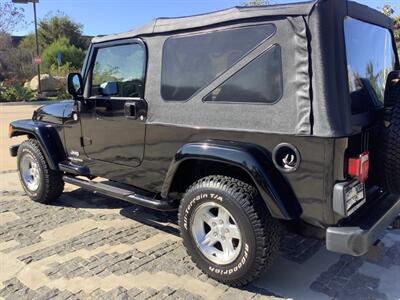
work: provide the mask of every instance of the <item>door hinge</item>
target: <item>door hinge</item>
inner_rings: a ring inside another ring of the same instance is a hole
[[[88,146],[92,144],[92,140],[88,137],[82,137],[81,136],[80,141],[82,147]]]

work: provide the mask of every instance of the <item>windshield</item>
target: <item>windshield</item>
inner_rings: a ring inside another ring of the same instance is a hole
[[[372,107],[381,106],[383,102],[386,79],[388,75],[395,67],[395,55],[391,33],[388,29],[352,18],[346,16],[344,26],[348,75],[349,85],[352,104],[352,110],[353,114],[367,111]]]

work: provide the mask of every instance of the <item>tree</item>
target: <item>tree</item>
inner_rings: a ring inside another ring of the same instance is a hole
[[[39,28],[38,33],[41,39],[48,45],[59,39],[63,37],[67,37],[72,45],[78,48],[87,48],[82,38],[82,30],[83,26],[81,23],[77,23],[71,20],[68,16],[64,14],[59,12],[57,15],[49,16],[39,22]]]
[[[30,78],[35,72],[34,66],[32,62],[32,57],[31,52],[24,49],[15,48],[12,43],[11,36],[6,33],[0,33],[0,81],[6,80],[13,80],[22,81]]]
[[[36,45],[35,36],[32,32],[31,34],[29,34],[24,38],[21,41],[18,47],[22,49],[25,49],[31,51],[32,53],[36,52]],[[40,49],[44,49],[47,46],[42,39],[39,38],[38,40]]]
[[[382,11],[384,14],[388,16],[392,16],[394,14],[394,10],[391,5],[387,4],[383,6]]]
[[[18,28],[17,27],[25,24],[24,13],[24,12],[23,8],[17,7],[12,3],[8,1],[0,0],[0,33],[10,33],[14,30]]]
[[[42,65],[45,71],[49,71],[53,67],[53,68],[57,67],[58,62],[57,61],[57,54],[61,52],[62,65],[68,64],[68,67],[77,69],[81,68],[85,56],[85,52],[82,49],[78,48],[70,43],[66,37],[61,37],[52,43],[43,51],[42,56]]]
[[[384,5],[382,9],[382,12],[386,15],[392,18],[394,23],[394,34],[397,46],[397,48],[399,56],[400,56],[400,15],[395,15],[395,11],[391,5]]]
[[[253,1],[243,2],[240,4],[243,6],[256,6],[271,5],[272,3],[272,1],[268,0],[251,0]]]
[[[82,31],[83,25],[79,23],[73,21],[66,15],[62,13],[58,12],[57,14],[48,16],[42,20],[39,21],[38,28],[38,33],[39,45],[41,49],[45,48],[56,41],[62,38],[67,38],[70,44],[78,48],[86,49],[88,46],[88,40],[82,36]],[[20,47],[27,48],[33,50],[35,49],[35,38],[33,33],[25,38],[21,43]]]

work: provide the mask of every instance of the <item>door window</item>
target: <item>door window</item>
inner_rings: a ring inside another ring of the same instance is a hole
[[[145,50],[143,46],[139,44],[124,44],[126,45],[121,45],[103,48],[99,48],[96,52],[95,56],[95,60],[92,71],[91,96],[123,97],[136,98],[143,98],[144,96],[145,53]]]

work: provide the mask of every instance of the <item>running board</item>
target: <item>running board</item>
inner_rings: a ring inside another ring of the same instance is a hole
[[[137,192],[127,189],[113,186],[109,184],[100,182],[96,182],[77,178],[69,176],[63,176],[63,180],[67,183],[78,186],[85,189],[90,191],[99,193],[115,198],[132,203],[133,204],[142,206],[161,211],[172,211],[177,209],[178,205],[177,201],[169,200],[161,200],[157,199],[147,196],[139,194]]]
[[[59,170],[68,174],[72,174],[82,176],[86,176],[90,175],[90,171],[88,167],[84,166],[76,165],[73,163],[69,161],[64,161],[58,164]]]

